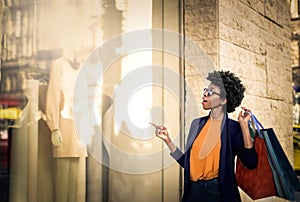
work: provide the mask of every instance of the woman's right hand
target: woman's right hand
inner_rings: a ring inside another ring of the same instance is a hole
[[[171,143],[172,142],[169,136],[169,134],[167,128],[164,126],[158,126],[157,128],[156,126],[155,134],[158,138],[162,139],[167,145]]]

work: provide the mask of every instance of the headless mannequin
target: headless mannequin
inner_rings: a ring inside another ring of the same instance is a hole
[[[50,71],[50,76],[46,99],[46,106],[47,124],[51,131],[51,139],[53,155],[56,161],[56,166],[54,174],[55,178],[55,202],[85,202],[85,187],[86,181],[85,162],[87,154],[86,147],[80,140],[80,138],[75,126],[73,114],[73,98],[74,88],[78,72],[78,66],[73,65],[70,59],[65,56],[61,56],[52,63]]]

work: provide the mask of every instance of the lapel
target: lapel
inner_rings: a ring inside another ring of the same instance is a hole
[[[207,121],[209,117],[210,116],[205,116],[205,117],[197,119],[191,126],[190,132],[189,133],[187,142],[186,147],[186,151],[190,149],[194,141],[198,135],[200,131],[203,127]]]
[[[232,158],[230,142],[229,137],[229,130],[228,119],[228,115],[226,114],[223,121],[222,126],[221,139],[221,143],[220,160],[219,168],[220,168],[219,176],[221,180],[221,182],[224,182],[225,177],[226,179],[225,172],[226,168],[229,164],[230,162],[229,158],[230,160]]]

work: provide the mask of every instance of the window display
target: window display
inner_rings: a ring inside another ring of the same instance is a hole
[[[180,1],[166,0],[162,1],[152,0],[104,0],[78,1],[68,0],[4,1],[2,11],[0,100],[8,102],[1,105],[0,111],[1,137],[1,178],[1,196],[6,196],[5,201],[41,201],[45,202],[62,201],[141,201],[145,199],[150,201],[179,200],[180,194],[179,169],[169,161],[163,145],[153,137],[154,133],[148,124],[150,117],[153,121],[166,122],[176,126],[173,130],[174,135],[180,136],[181,111],[180,106],[182,99],[180,74],[182,66],[179,57],[182,51],[180,38],[174,41],[173,47],[175,56],[163,51],[164,41],[154,34],[149,37],[148,30],[155,28],[172,30],[178,33],[181,29]],[[132,44],[147,44],[140,49],[131,51]],[[128,41],[126,33],[140,34],[136,37]],[[163,87],[171,79],[173,85],[171,90]],[[162,50],[152,50],[157,41]],[[7,103],[16,101],[18,104],[8,105]],[[162,188],[168,184],[168,189]]]

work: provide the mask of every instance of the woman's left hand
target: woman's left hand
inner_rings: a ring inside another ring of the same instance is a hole
[[[244,147],[249,149],[253,147],[253,143],[251,138],[250,133],[248,126],[248,121],[250,120],[251,116],[251,111],[245,107],[242,107],[242,111],[239,113],[238,120],[240,124],[243,136],[244,142]]]
[[[248,124],[249,119],[250,121],[251,115],[251,110],[249,110],[249,109],[245,107],[241,107],[242,109],[243,110],[239,113],[238,120],[240,124]]]

